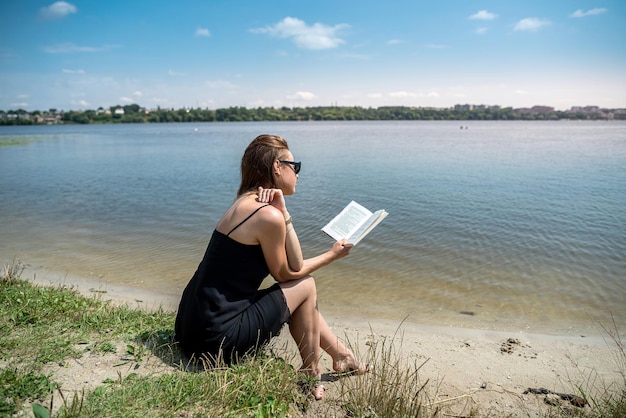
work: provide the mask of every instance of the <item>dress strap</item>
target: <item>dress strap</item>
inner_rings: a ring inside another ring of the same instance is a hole
[[[269,206],[269,204],[265,204],[265,205],[259,207],[255,210],[247,217],[233,228],[231,230],[226,236],[228,236],[235,230],[249,219],[261,209],[267,206]]]

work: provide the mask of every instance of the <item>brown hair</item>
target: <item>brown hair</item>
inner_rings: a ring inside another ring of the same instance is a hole
[[[274,162],[289,148],[286,140],[280,136],[263,134],[256,137],[248,146],[245,151],[241,161],[241,183],[237,195],[240,196],[245,193],[251,191],[255,191],[260,186],[266,188],[274,187],[272,167]]]

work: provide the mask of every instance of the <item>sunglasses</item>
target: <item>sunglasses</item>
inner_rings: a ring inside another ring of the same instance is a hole
[[[290,161],[284,160],[279,160],[280,163],[288,164],[291,165],[295,173],[296,174],[298,174],[300,172],[301,168],[301,162]]]

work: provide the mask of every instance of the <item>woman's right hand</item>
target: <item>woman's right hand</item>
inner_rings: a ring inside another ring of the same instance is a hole
[[[274,188],[265,189],[259,186],[257,192],[257,201],[270,204],[278,209],[285,214],[287,212],[285,200],[281,189],[272,189]]]

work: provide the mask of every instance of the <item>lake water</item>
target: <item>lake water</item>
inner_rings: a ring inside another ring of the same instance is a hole
[[[0,127],[0,151],[0,262],[9,263],[17,257],[29,266],[28,272],[56,272],[179,295],[201,259],[215,223],[234,198],[239,181],[239,162],[245,146],[260,132],[284,135],[302,166],[297,193],[287,201],[306,256],[315,256],[333,244],[320,228],[352,199],[373,210],[386,209],[390,215],[345,258],[316,272],[321,307],[357,315],[463,327],[569,334],[594,333],[600,324],[626,329],[626,123],[612,122],[401,122],[198,123],[190,124]]]

